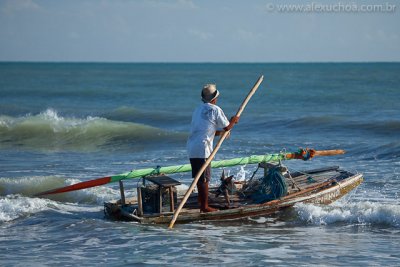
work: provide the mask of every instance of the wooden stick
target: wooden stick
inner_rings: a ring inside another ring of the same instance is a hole
[[[336,155],[345,154],[345,151],[343,150],[322,150],[320,151],[315,151],[314,157],[315,156],[329,156]]]
[[[198,181],[200,177],[203,173],[206,168],[211,162],[215,156],[230,131],[225,131],[219,140],[213,151],[209,157],[203,165],[197,174],[179,205],[175,212],[174,213],[173,217],[169,225],[169,228],[172,229],[174,225],[176,220],[178,217],[181,210],[192,192]],[[263,76],[260,76],[260,77],[255,84],[239,108],[236,114],[236,116],[240,117],[249,100],[254,94],[263,80]]]
[[[124,190],[124,186],[122,181],[119,181],[120,190],[121,198],[121,204],[122,206],[126,205],[125,196]]]
[[[318,151],[311,149],[307,149],[310,153],[311,154],[311,158],[317,156],[331,156],[345,154],[345,151],[343,150],[322,150]],[[302,158],[305,156],[300,152],[294,152],[292,153],[287,153],[286,156],[287,159],[300,159],[307,160],[307,157],[306,159]]]

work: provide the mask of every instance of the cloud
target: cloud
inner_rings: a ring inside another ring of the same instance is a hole
[[[163,0],[165,1],[157,0],[148,0],[144,2],[146,3],[145,4],[154,8],[165,9],[198,9],[199,7],[191,0]]]
[[[235,37],[238,40],[249,42],[258,42],[264,39],[265,37],[263,33],[250,31],[239,28],[236,32]]]
[[[4,14],[8,15],[12,15],[17,12],[27,10],[39,10],[40,6],[32,0],[6,0],[0,4],[0,11]]]
[[[196,9],[198,8],[198,6],[194,4],[194,2],[190,0],[178,0],[178,3],[179,5],[187,8]]]
[[[68,38],[71,39],[79,39],[80,37],[80,36],[77,32],[73,31],[72,31],[68,33]]]
[[[193,29],[190,29],[188,30],[189,34],[190,34],[195,37],[202,40],[208,40],[212,38],[213,36],[213,34],[211,33],[209,33]]]
[[[394,42],[399,40],[399,35],[395,33],[391,32],[386,32],[385,30],[379,29],[380,30],[370,31],[365,33],[364,35],[364,39],[371,42]]]

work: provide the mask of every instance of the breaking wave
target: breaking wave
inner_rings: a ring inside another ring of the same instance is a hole
[[[42,199],[32,199],[25,197],[12,196],[8,196],[4,198],[0,198],[0,222],[5,222],[14,220],[20,217],[23,217],[48,209],[50,204],[48,200]]]
[[[0,178],[0,222],[5,222],[32,215],[41,212],[50,210],[62,213],[77,212],[97,212],[101,210],[100,206],[106,201],[119,198],[119,191],[108,187],[97,187],[61,194],[49,195],[42,198],[32,197],[37,193],[48,190],[73,184],[81,181],[76,179],[65,179],[61,177],[53,176],[31,176],[33,177],[10,178]]]
[[[17,195],[25,197],[33,197],[35,194],[52,189],[62,187],[81,182],[80,180],[60,177],[56,176],[27,176],[29,177],[11,178],[6,177],[0,178],[0,196],[8,196]],[[101,205],[104,201],[108,201],[119,197],[119,190],[115,190],[110,187],[100,186],[61,194],[47,195],[45,198],[56,201],[67,203],[77,203],[84,204]]]
[[[25,197],[17,195],[11,195],[0,198],[0,222],[6,222],[29,216],[37,213],[50,210],[62,213],[81,212],[98,212],[99,210],[98,206],[95,207],[81,206],[77,204],[67,203],[62,203],[52,200],[47,199],[33,198]]]
[[[0,147],[19,147],[40,150],[61,151],[65,150],[74,151],[91,151],[104,148],[120,149],[126,147],[131,149],[141,147],[154,145],[155,141],[162,140],[166,143],[179,142],[185,139],[185,134],[163,130],[159,128],[137,123],[116,121],[98,117],[87,117],[83,119],[62,117],[54,109],[49,109],[37,115],[28,115],[21,117],[0,116]]]
[[[382,203],[365,201],[354,203],[348,203],[344,204],[340,202],[325,206],[316,206],[318,205],[300,203],[295,205],[295,208],[300,219],[310,224],[319,225],[329,225],[339,223],[367,225],[386,225],[394,227],[400,227],[400,205],[391,203]]]

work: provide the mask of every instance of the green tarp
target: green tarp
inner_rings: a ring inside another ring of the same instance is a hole
[[[125,173],[113,176],[111,176],[111,182],[115,182],[126,179],[138,178],[151,175],[161,174],[171,174],[176,173],[187,172],[191,171],[191,164],[185,164],[183,165],[179,165],[162,167],[134,170],[130,172]],[[255,155],[247,157],[230,159],[217,161],[213,161],[211,164],[212,169],[213,168],[230,167],[240,165],[252,164],[256,164],[264,162],[275,162],[285,159],[285,154],[278,154]]]

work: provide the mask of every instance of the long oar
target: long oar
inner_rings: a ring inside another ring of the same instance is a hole
[[[203,165],[197,174],[188,190],[187,191],[180,204],[175,212],[171,221],[168,228],[172,229],[174,225],[174,224],[187,200],[192,192],[200,177],[211,162],[215,156],[230,131],[227,131],[223,133],[213,151],[209,157]],[[263,80],[263,74],[257,81],[246,97],[236,113],[236,116],[240,117],[249,100],[254,94]]]

